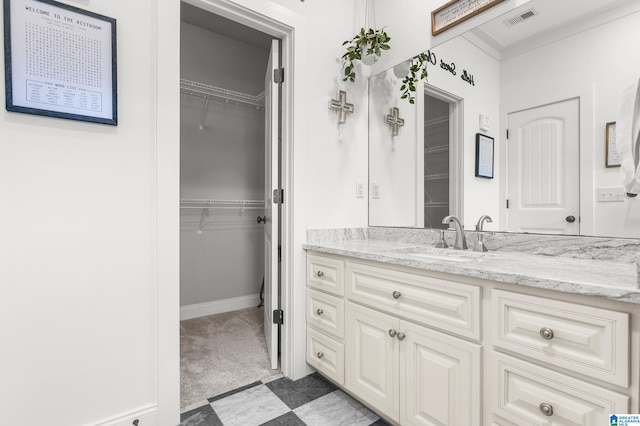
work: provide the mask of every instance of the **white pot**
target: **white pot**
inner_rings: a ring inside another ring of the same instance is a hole
[[[406,61],[400,63],[394,66],[393,69],[394,75],[399,79],[403,79],[409,74],[410,66],[410,60],[406,60]]]
[[[372,54],[367,54],[367,48],[368,47],[364,46],[361,49],[361,54],[362,62],[363,64],[368,66],[372,65],[376,62],[378,58],[376,55]]]

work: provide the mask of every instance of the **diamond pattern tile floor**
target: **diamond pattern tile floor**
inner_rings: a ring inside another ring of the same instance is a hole
[[[230,426],[234,425],[251,426],[283,425],[290,426],[384,426],[388,424],[371,411],[316,373],[295,381],[283,378],[265,383],[257,382],[207,400],[210,404],[182,413],[180,426]]]

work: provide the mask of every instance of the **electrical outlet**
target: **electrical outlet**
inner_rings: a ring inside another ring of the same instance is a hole
[[[381,198],[380,197],[380,183],[378,182],[372,182],[372,198],[377,199]]]
[[[364,198],[364,182],[362,181],[357,181],[356,184],[356,197],[359,198]]]
[[[625,198],[625,192],[623,187],[601,187],[597,189],[597,202],[624,202]]]

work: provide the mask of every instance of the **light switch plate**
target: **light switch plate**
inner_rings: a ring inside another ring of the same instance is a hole
[[[377,199],[381,198],[380,197],[380,183],[378,182],[372,182],[372,198]]]
[[[362,181],[356,181],[356,197],[359,198],[364,198],[364,182]]]
[[[485,131],[489,131],[490,129],[490,117],[484,114],[481,114],[479,118],[479,126],[480,130]]]
[[[624,202],[625,198],[625,192],[623,187],[598,187],[597,190],[597,202]]]

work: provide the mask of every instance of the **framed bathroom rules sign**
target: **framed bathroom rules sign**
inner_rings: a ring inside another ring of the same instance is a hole
[[[6,109],[10,111],[115,125],[117,121],[116,24],[115,19],[51,0],[4,0],[5,77]]]

